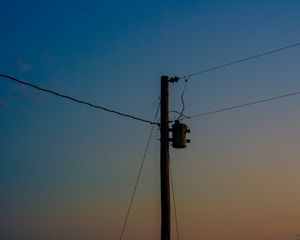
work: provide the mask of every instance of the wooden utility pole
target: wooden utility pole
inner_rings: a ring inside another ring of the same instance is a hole
[[[169,160],[169,76],[161,76],[161,111],[160,132],[161,136],[160,151],[160,163],[161,197],[161,240],[170,240],[171,236],[170,219],[170,193]]]

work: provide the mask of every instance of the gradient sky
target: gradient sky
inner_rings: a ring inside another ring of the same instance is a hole
[[[110,108],[152,120],[157,108],[152,104],[158,99],[161,75],[185,75],[234,60],[299,42],[300,38],[300,0],[212,1],[180,0],[124,1],[117,0],[85,1],[72,1],[2,0],[0,20],[1,36],[0,72]],[[150,125],[90,108],[21,86],[6,79],[0,80],[0,240],[74,240],[119,239],[134,183],[150,130]],[[174,179],[180,239],[229,240],[293,240],[300,231],[300,147],[300,97],[295,97],[185,121],[191,129],[191,144],[184,150],[170,149]],[[185,114],[190,115],[300,90],[300,47],[282,52],[192,78],[185,91]],[[156,127],[125,234],[124,239],[160,239],[159,171],[159,133]],[[170,86],[171,110],[181,110],[180,98],[183,82]],[[176,235],[173,221],[173,240]]]

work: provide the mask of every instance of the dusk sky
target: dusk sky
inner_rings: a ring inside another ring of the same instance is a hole
[[[185,0],[139,1],[127,0],[73,1],[1,0],[0,72],[61,93],[152,121],[157,108],[161,75],[182,76],[239,59],[300,42],[300,0],[227,0]],[[133,188],[151,129],[151,125],[85,106],[0,78],[0,240],[119,240]],[[191,142],[186,149],[170,149],[173,174],[180,239],[225,240],[293,240],[300,231],[300,95],[202,117],[184,120],[191,130]],[[185,115],[193,115],[221,108],[300,91],[300,46],[196,76],[188,81],[184,95]],[[138,240],[160,239],[159,130],[156,125],[123,239]],[[182,108],[180,97],[185,84],[181,82],[170,85],[170,109],[179,112]],[[172,214],[172,239],[176,239],[175,222]]]

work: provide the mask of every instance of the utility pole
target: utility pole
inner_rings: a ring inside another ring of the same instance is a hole
[[[161,240],[170,240],[171,235],[170,222],[170,192],[169,161],[169,102],[169,76],[161,76],[161,110],[160,132],[161,136],[160,149],[160,163],[161,197]]]
[[[179,117],[174,123],[171,129],[169,129],[169,83],[177,82],[181,78],[175,77],[170,78],[167,76],[161,76],[161,112],[160,131],[161,135],[160,156],[160,169],[161,191],[161,240],[171,240],[171,233],[170,212],[171,214],[170,205],[170,168],[169,147],[169,143],[171,140],[173,148],[181,149],[186,147],[190,140],[186,138],[186,134],[191,132],[190,131],[186,124],[180,123]],[[172,132],[172,139],[169,138],[169,132]]]

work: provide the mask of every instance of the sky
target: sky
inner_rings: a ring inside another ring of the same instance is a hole
[[[299,42],[300,0],[264,0],[238,0],[135,1],[131,0],[71,1],[2,0],[0,20],[1,36],[0,72],[49,89],[119,111],[150,120],[154,119],[160,92],[160,75],[180,76]],[[151,125],[78,104],[15,83],[7,79],[0,78],[0,240],[71,240],[119,239],[135,181],[151,129]],[[180,239],[231,240],[294,240],[300,229],[299,155],[300,129],[299,95],[288,98],[207,116],[184,120],[191,130],[189,135],[191,142],[186,149],[170,149]],[[185,115],[193,115],[221,108],[285,94],[300,90],[299,74],[300,46],[194,77],[188,81],[184,95]],[[160,239],[159,138],[159,128],[155,128],[123,239]],[[185,85],[183,81],[170,86],[170,109],[179,112],[182,108],[180,97]],[[172,213],[172,239],[176,239],[174,213]]]

